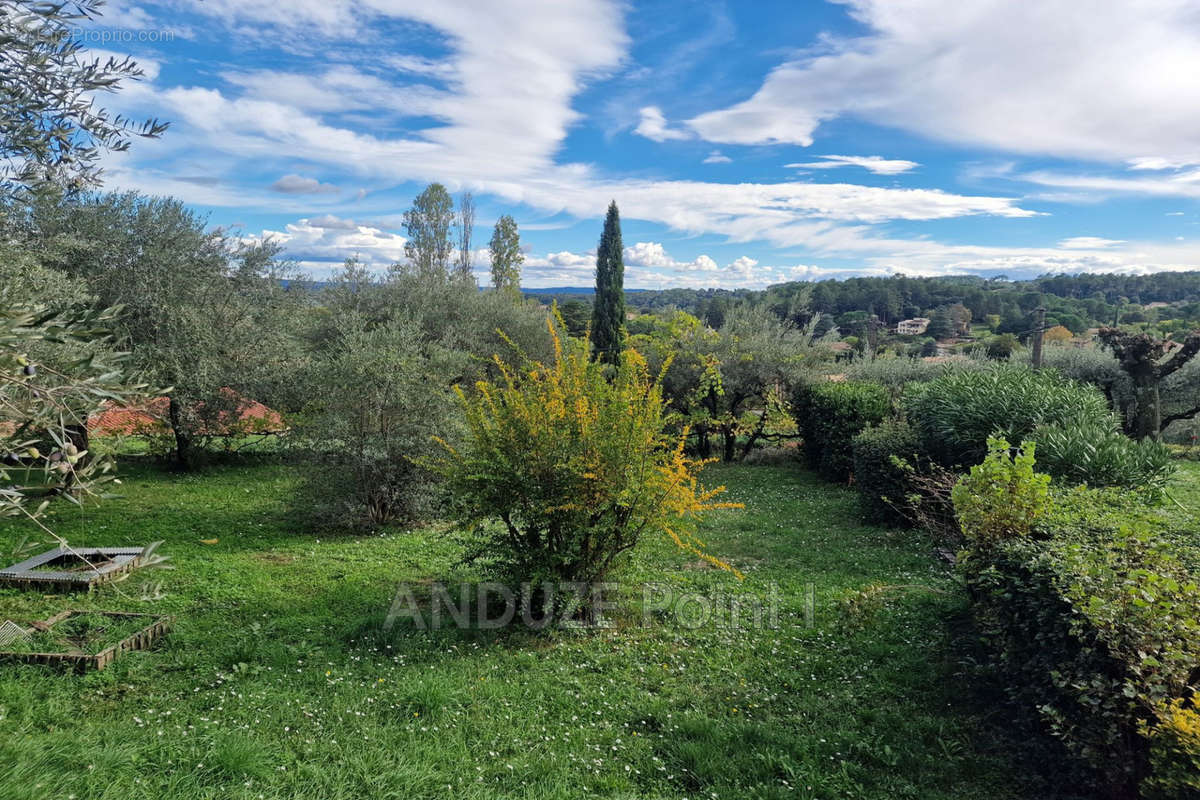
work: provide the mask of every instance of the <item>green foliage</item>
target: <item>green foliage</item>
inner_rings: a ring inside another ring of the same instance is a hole
[[[623,250],[619,212],[614,200],[608,209],[601,238],[597,250],[596,281],[591,330],[591,341],[598,360],[614,365],[619,358],[623,347],[625,319],[624,273]]]
[[[984,348],[988,358],[995,360],[1008,360],[1020,347],[1020,343],[1014,334],[1004,333],[988,337],[984,343]]]
[[[919,443],[915,434],[904,421],[886,420],[880,424],[867,427],[853,438],[853,472],[863,514],[870,521],[892,524],[904,524],[910,520],[903,511],[908,502],[907,498],[914,490],[912,478],[916,466],[922,459],[919,453]]]
[[[680,311],[641,315],[629,323],[630,344],[644,354],[653,372],[665,368],[663,394],[671,410],[692,430],[700,456],[707,458],[716,450],[725,462],[744,459],[759,442],[793,437],[795,424],[787,410],[784,392],[809,368],[816,365],[826,354],[813,339],[813,325],[799,329],[765,309],[739,306],[729,311],[719,332],[704,326],[698,318]]]
[[[987,367],[986,362],[979,359],[960,357],[934,362],[928,362],[918,358],[886,358],[878,357],[871,359],[857,359],[847,370],[847,377],[852,381],[876,383],[886,387],[891,395],[897,398],[903,394],[905,387],[912,383],[926,382],[952,372],[981,370]]]
[[[988,455],[955,485],[951,495],[957,519],[965,537],[977,548],[983,548],[1005,540],[1027,536],[1038,518],[1046,511],[1050,480],[1049,476],[1034,471],[1036,443],[1028,440],[1014,457],[1007,441],[1001,438],[988,438]]]
[[[94,105],[97,93],[119,91],[122,82],[137,80],[145,74],[130,57],[107,56],[90,59],[82,45],[82,23],[100,16],[104,0],[79,0],[69,3],[44,3],[25,0],[0,0],[0,40],[3,44],[4,67],[0,72],[0,186],[7,195],[22,189],[76,192],[99,184],[100,170],[97,163],[104,152],[126,151],[133,136],[158,137],[168,126],[154,119],[139,124]]]
[[[908,419],[918,433],[925,451],[946,467],[965,467],[978,463],[986,452],[986,440],[994,434],[1017,446],[1039,425],[1073,422],[1102,423],[1110,417],[1104,397],[1096,388],[1065,379],[1051,370],[1035,371],[1021,365],[1005,364],[978,371],[947,373],[930,382],[914,385],[905,393],[904,404]]]
[[[407,263],[406,268],[424,280],[445,281],[449,275],[449,265],[452,248],[450,232],[454,216],[453,200],[443,185],[435,182],[430,184],[414,199],[413,206],[404,213],[404,225],[407,237],[404,246]]]
[[[332,282],[325,296],[326,313],[312,332],[310,359],[304,364],[298,384],[303,398],[294,438],[312,465],[306,494],[317,501],[318,516],[351,525],[377,525],[392,519],[423,518],[433,510],[439,489],[436,476],[415,462],[430,454],[434,434],[455,441],[458,423],[451,386],[499,373],[489,355],[500,349],[542,359],[552,352],[544,311],[499,292],[481,292],[464,281],[428,281],[411,272],[393,272],[383,281],[374,280],[360,264],[351,260]]]
[[[1158,497],[1174,471],[1171,454],[1167,447],[1152,439],[1135,442],[1116,429],[1115,421],[1103,422],[1071,421],[1054,425],[1039,426],[1029,436],[1038,443],[1038,466],[1045,472],[1064,483],[1104,487],[1112,486],[1144,491],[1151,497]]]
[[[647,534],[660,533],[715,565],[725,566],[702,551],[693,535],[697,518],[703,511],[730,506],[712,501],[724,489],[706,490],[697,485],[696,474],[704,463],[683,456],[683,437],[667,433],[661,384],[650,377],[644,360],[635,350],[626,350],[614,371],[589,357],[589,342],[557,337],[553,363],[526,362],[518,372],[497,359],[500,381],[479,381],[471,395],[459,390],[459,404],[467,426],[465,440],[457,446],[444,441],[447,457],[430,463],[446,478],[457,516],[480,536],[480,551],[497,562],[508,578],[522,582],[563,581],[593,583],[601,580]]]
[[[399,320],[373,327],[352,316],[342,320],[333,345],[315,360],[308,375],[310,400],[300,416],[295,438],[311,457],[307,495],[314,500],[318,516],[348,526],[363,524],[375,526],[399,519],[412,520],[428,516],[435,498],[436,482],[413,459],[427,454],[434,434],[449,436],[452,395],[447,381],[432,380],[432,376],[461,374],[467,357],[426,340],[414,320]]]
[[[803,435],[805,455],[811,467],[817,468],[827,480],[845,482],[850,478],[854,465],[853,441],[855,436],[868,426],[880,423],[891,414],[892,406],[887,390],[875,384],[846,381],[825,381],[821,382],[800,382],[792,391],[792,405],[797,423]]]
[[[522,252],[517,224],[511,216],[506,214],[501,216],[496,223],[489,245],[491,257],[491,267],[492,285],[496,289],[520,296],[520,274],[524,256]]]
[[[46,510],[48,498],[59,496],[78,504],[82,497],[97,494],[100,488],[113,479],[111,457],[89,454],[86,433],[87,416],[100,410],[106,402],[124,403],[141,388],[132,384],[127,371],[127,359],[123,355],[90,349],[88,345],[108,338],[116,310],[56,313],[45,309],[6,303],[6,292],[0,289],[0,516],[21,516],[35,521]],[[49,357],[50,363],[31,360],[30,352],[36,350]],[[58,349],[80,355],[56,358]],[[101,360],[97,354],[108,354],[108,360]]]
[[[188,466],[194,453],[222,429],[222,421],[244,397],[272,404],[285,395],[303,358],[297,327],[306,298],[300,289],[286,289],[281,279],[289,276],[288,265],[279,261],[279,244],[268,241],[246,245],[207,227],[206,219],[177,201],[128,193],[78,197],[64,202],[39,203],[32,217],[44,245],[46,265],[84,283],[102,304],[123,307],[114,330],[119,345],[132,353],[134,365],[144,371],[157,385],[170,388],[170,418],[178,464]]]
[[[1079,488],[1055,497],[1052,509],[1037,522],[1035,536],[991,540],[986,548],[975,545],[962,565],[979,629],[988,645],[993,667],[1003,676],[1013,702],[1038,714],[1070,752],[1091,768],[1099,790],[1117,797],[1189,797],[1200,752],[1196,714],[1190,700],[1193,670],[1200,661],[1200,590],[1176,556],[1177,546],[1153,531],[1162,524],[1126,493]]]

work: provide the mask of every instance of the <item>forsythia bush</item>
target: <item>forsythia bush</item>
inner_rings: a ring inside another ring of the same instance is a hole
[[[684,455],[686,433],[668,434],[660,379],[650,377],[645,360],[635,351],[626,349],[616,370],[589,359],[589,342],[565,339],[553,321],[554,363],[528,362],[517,371],[496,358],[499,380],[477,382],[474,393],[457,392],[467,427],[464,443],[457,447],[444,443],[446,456],[432,465],[445,477],[458,515],[483,537],[481,550],[501,564],[510,577],[523,581],[597,582],[646,534],[660,533],[673,539],[677,545],[722,568],[732,569],[709,554],[694,534],[696,519],[705,511],[736,506],[714,501],[724,488],[704,489],[696,478],[704,463]]]

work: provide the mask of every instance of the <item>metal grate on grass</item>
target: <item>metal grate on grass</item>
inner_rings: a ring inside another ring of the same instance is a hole
[[[0,662],[36,664],[70,668],[78,672],[104,669],[122,653],[146,648],[169,631],[172,620],[169,616],[127,612],[66,610],[43,621],[37,622],[27,629],[8,621],[0,628],[0,632],[16,628],[19,632],[0,648]]]
[[[40,554],[0,570],[0,586],[42,590],[86,590],[111,581],[126,574],[144,563],[148,548],[140,547],[102,547],[98,548],[76,547],[65,548],[59,547]]]

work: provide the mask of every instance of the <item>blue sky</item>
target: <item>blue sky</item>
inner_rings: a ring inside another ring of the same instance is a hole
[[[596,0],[170,0],[160,3],[110,2],[105,15],[82,34],[91,49],[136,56],[146,78],[101,101],[114,110],[171,121],[167,135],[106,158],[106,187],[177,196],[246,237],[276,237],[303,268],[320,278],[352,254],[381,269],[403,257],[401,215],[424,185],[435,180],[477,198],[476,261],[484,283],[491,224],[503,212],[517,218],[526,252],[523,286],[589,285],[604,208],[614,198],[622,209],[628,287],[762,287],[783,281],[894,273],[1032,276],[1049,272],[1179,270],[1200,266],[1200,7],[1190,0],[1109,0],[1097,8],[1074,0],[886,0],[626,3]]]

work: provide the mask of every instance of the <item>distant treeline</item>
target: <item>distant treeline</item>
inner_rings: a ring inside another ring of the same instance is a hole
[[[961,303],[976,322],[992,321],[997,330],[1019,332],[1029,327],[1030,314],[1041,305],[1047,309],[1047,321],[1080,333],[1093,325],[1146,322],[1147,316],[1141,306],[1153,303],[1169,303],[1177,307],[1157,313],[1158,319],[1200,320],[1200,270],[1139,275],[1101,274],[1054,275],[1023,281],[967,276],[924,278],[900,276],[785,283],[764,290],[672,289],[627,293],[627,306],[645,311],[674,307],[689,312],[718,328],[730,308],[741,303],[765,304],[782,317],[795,317],[797,322],[806,322],[817,312],[832,322],[847,314],[875,315],[884,325],[893,325],[901,319],[930,315]],[[589,301],[577,291],[558,289],[529,292],[545,302]]]

